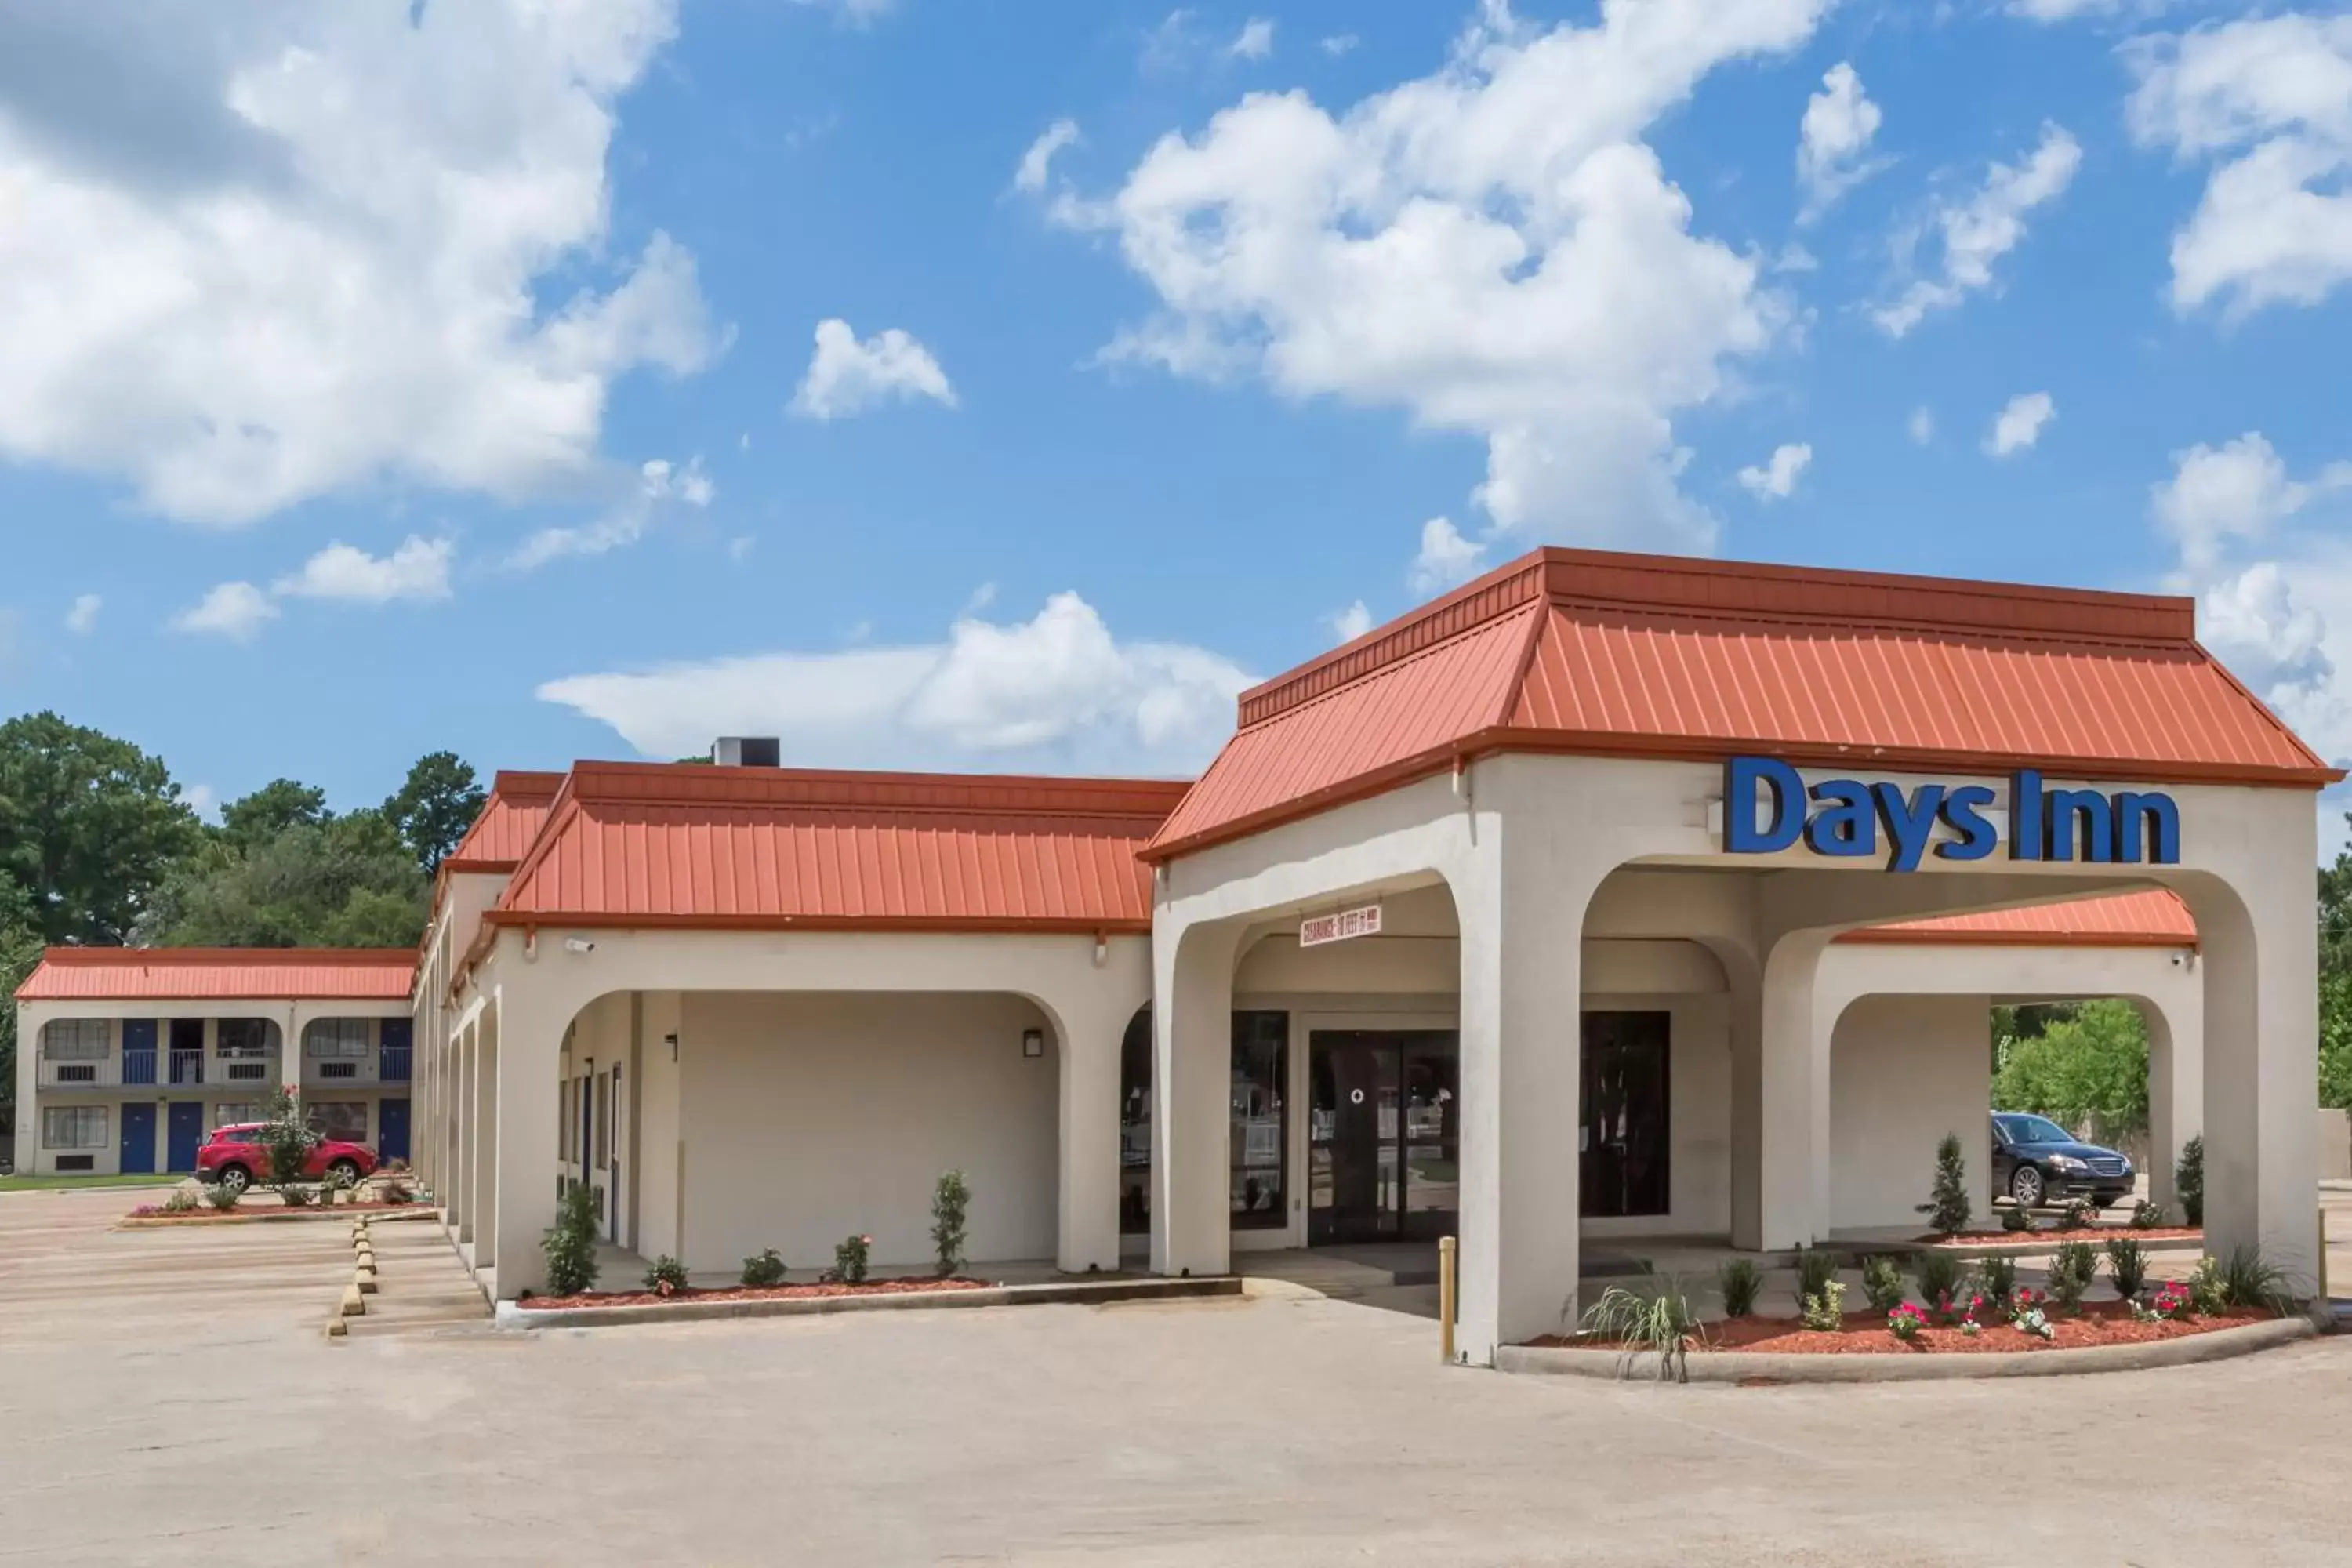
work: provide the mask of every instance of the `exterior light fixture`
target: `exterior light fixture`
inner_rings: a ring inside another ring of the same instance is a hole
[[[669,1048],[673,1064],[678,1060],[678,1054],[679,1036],[675,1033],[665,1034],[664,1039]]]
[[[1026,1059],[1042,1058],[1044,1050],[1044,1038],[1042,1030],[1032,1028],[1024,1031],[1022,1037],[1022,1053]]]

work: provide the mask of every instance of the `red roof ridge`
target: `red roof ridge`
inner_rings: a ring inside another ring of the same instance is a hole
[[[559,813],[565,803],[911,810],[985,811],[1012,815],[1165,817],[1190,787],[1192,781],[1016,774],[953,773],[585,761],[576,763],[553,805]]]
[[[1559,607],[1644,615],[1676,614],[1772,624],[1811,623],[1991,636],[2018,639],[2169,647],[2194,652],[2195,600],[2189,597],[1544,546],[1348,643],[1241,693],[1238,723],[1244,729],[1539,600]]]
[[[110,945],[62,945],[45,947],[41,962],[98,966],[177,963],[194,965],[207,963],[262,962],[283,964],[316,964],[329,966],[356,963],[410,964],[415,960],[414,948],[227,947],[138,947]]]
[[[510,799],[543,801],[551,798],[560,788],[567,774],[564,771],[520,770],[500,769],[494,775],[490,795]]]

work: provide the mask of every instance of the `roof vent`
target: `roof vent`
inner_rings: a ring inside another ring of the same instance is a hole
[[[720,737],[713,744],[712,760],[715,764],[722,766],[776,768],[781,766],[781,738],[772,737]]]

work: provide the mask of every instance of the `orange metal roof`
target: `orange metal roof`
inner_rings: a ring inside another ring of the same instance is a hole
[[[300,999],[398,1001],[411,995],[416,956],[410,949],[268,949],[51,947],[16,993],[18,1001],[114,1000],[243,1000]]]
[[[1155,861],[1251,832],[1494,752],[1526,750],[1707,760],[1750,752],[1897,771],[1999,773],[2021,765],[2086,776],[2317,787],[2340,778],[2195,642],[2193,600],[1548,548],[1535,552],[1241,697],[1238,731],[1145,851]]]
[[[2192,915],[2178,896],[2166,889],[2147,889],[1999,911],[1947,916],[1867,928],[1843,934],[1839,941],[1869,943],[1973,944],[2022,946],[2135,946],[2196,947],[2200,939]]]
[[[568,778],[540,835],[486,920],[493,923],[759,928],[856,926],[902,929],[1149,931],[1150,875],[1136,856],[1186,789],[1181,783],[842,773],[751,768],[581,763]]]
[[[509,869],[520,861],[542,826],[566,775],[559,772],[499,771],[482,813],[444,862],[453,869],[477,871]]]

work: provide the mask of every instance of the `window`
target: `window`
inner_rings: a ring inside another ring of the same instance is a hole
[[[350,1061],[330,1061],[320,1064],[317,1077],[322,1079],[352,1079],[357,1077],[357,1063]]]
[[[613,1100],[611,1091],[612,1075],[608,1072],[597,1076],[595,1082],[596,1104],[594,1121],[594,1164],[600,1168],[609,1167],[609,1148],[610,1122]]]
[[[260,1108],[257,1104],[249,1102],[228,1102],[215,1106],[214,1123],[215,1128],[258,1121],[262,1119]]]
[[[1149,1005],[1136,1014],[1126,1030],[1121,1049],[1120,1176],[1119,1226],[1123,1234],[1149,1234],[1150,1228],[1153,1054],[1152,1014]]]
[[[251,1059],[266,1058],[276,1049],[276,1026],[269,1019],[230,1018],[218,1020],[216,1053],[220,1058]]]
[[[369,1111],[368,1102],[362,1100],[347,1102],[314,1101],[309,1108],[308,1118],[313,1129],[324,1138],[346,1142],[363,1142],[367,1140]]]
[[[369,1051],[373,1020],[365,1018],[326,1018],[313,1021],[306,1026],[303,1037],[305,1056],[313,1058],[363,1058]]]
[[[1287,1224],[1286,1119],[1288,1014],[1281,1012],[1234,1012],[1230,1071],[1230,1207],[1234,1229],[1279,1228]],[[1142,1234],[1150,1231],[1153,1050],[1151,1013],[1148,1006],[1131,1019],[1121,1047],[1120,1221],[1123,1234]]]
[[[112,1022],[104,1018],[58,1019],[45,1025],[42,1031],[42,1056],[49,1061],[82,1061],[103,1060],[109,1054]]]
[[[231,1081],[262,1081],[268,1079],[270,1069],[267,1062],[257,1061],[232,1061],[226,1067],[226,1079]]]
[[[108,1108],[101,1106],[44,1107],[42,1113],[43,1147],[51,1150],[95,1150],[109,1146]]]
[[[1670,1214],[1670,1015],[1664,1012],[1595,1012],[1582,1014],[1582,1116],[1580,1194],[1581,1214],[1588,1217],[1659,1216]]]
[[[559,1161],[569,1163],[572,1159],[573,1122],[572,1110],[573,1100],[574,1080],[567,1078],[559,1081]]]

